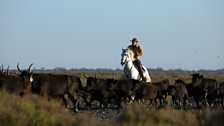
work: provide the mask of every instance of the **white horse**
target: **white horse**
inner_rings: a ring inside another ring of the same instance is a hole
[[[126,76],[126,79],[129,79],[142,80],[142,79],[137,69],[133,63],[134,56],[132,51],[129,49],[122,49],[121,60],[121,65],[124,66],[124,72]],[[146,68],[143,66],[142,66],[144,70],[143,71],[143,75],[146,79],[146,83],[147,82],[151,83],[151,77],[150,77],[148,72]]]

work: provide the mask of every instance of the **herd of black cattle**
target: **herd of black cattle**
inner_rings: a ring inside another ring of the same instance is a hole
[[[224,107],[224,82],[219,82],[214,79],[206,78],[199,74],[192,74],[192,83],[186,83],[180,79],[176,80],[175,85],[170,85],[168,80],[164,80],[159,82],[147,83],[142,81],[134,80],[101,79],[94,77],[89,77],[85,74],[86,79],[87,79],[85,88],[82,84],[80,77],[76,76],[68,75],[44,74],[45,73],[32,73],[31,70],[32,63],[27,70],[20,70],[18,63],[17,68],[20,74],[13,74],[8,72],[4,72],[3,66],[0,72],[0,90],[20,95],[20,96],[29,95],[29,93],[33,93],[49,98],[54,98],[62,100],[66,107],[69,107],[70,100],[72,102],[74,111],[78,111],[79,107],[79,102],[80,100],[84,101],[86,107],[91,108],[93,101],[99,102],[100,108],[107,107],[112,104],[116,106],[119,110],[125,104],[132,102],[146,102],[149,107],[163,107],[168,105],[167,97],[168,95],[172,97],[172,103],[173,107],[178,108],[201,108],[211,106]]]

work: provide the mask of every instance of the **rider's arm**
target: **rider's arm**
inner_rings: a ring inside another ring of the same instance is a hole
[[[138,48],[136,54],[137,52],[137,56],[142,56],[143,55],[143,51],[141,47],[140,46],[136,47]]]

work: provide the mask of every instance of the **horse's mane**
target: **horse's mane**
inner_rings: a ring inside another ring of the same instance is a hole
[[[128,48],[127,50],[130,55],[130,56],[133,62],[134,58],[134,54],[132,50]]]

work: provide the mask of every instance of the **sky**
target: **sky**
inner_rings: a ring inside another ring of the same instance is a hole
[[[210,69],[215,70],[224,68],[224,0],[126,0],[47,0],[0,0],[0,63],[7,67],[9,64],[11,69],[16,68],[16,64],[19,62],[21,68],[26,68],[33,62],[35,68],[45,68],[52,69],[57,67],[72,68],[93,68],[124,69],[120,64],[122,48],[125,48],[132,43],[130,41],[133,37],[137,37],[140,45],[143,49],[143,55],[141,58],[142,64],[148,68],[179,69],[195,70],[204,69]]]

